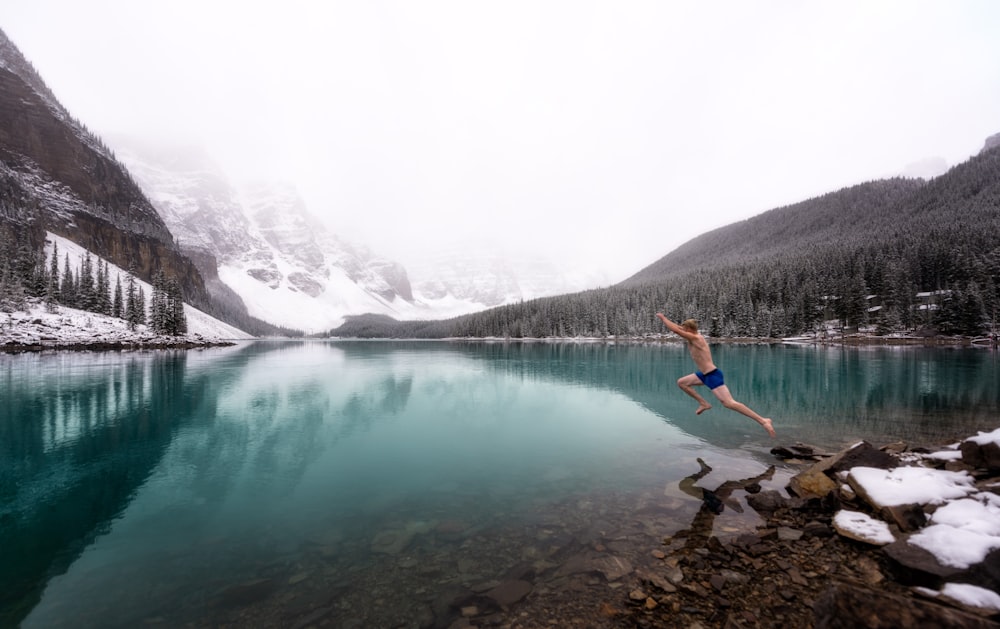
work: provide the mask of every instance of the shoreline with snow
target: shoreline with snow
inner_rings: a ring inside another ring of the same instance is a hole
[[[58,350],[63,351],[111,351],[165,349],[193,349],[234,345],[236,341],[254,338],[238,330],[215,320],[186,305],[185,312],[189,320],[189,331],[186,335],[173,336],[154,333],[147,325],[138,325],[133,329],[122,319],[61,306],[50,311],[38,300],[30,300],[27,309],[13,312],[0,312],[0,353],[15,353]]]

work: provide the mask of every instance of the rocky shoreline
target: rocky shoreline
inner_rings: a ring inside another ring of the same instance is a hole
[[[443,513],[440,519],[412,521],[405,510],[360,537],[321,527],[300,546],[266,559],[253,552],[236,567],[242,578],[195,590],[179,582],[177,606],[153,611],[137,600],[134,619],[178,626],[238,627],[456,629],[642,628],[647,629],[836,628],[1000,627],[1000,601],[994,607],[949,598],[943,585],[959,583],[1000,599],[1000,543],[983,559],[961,569],[950,568],[909,542],[954,502],[877,507],[878,497],[861,479],[861,468],[894,474],[904,469],[956,475],[968,480],[968,495],[1000,509],[1000,433],[997,429],[982,445],[970,439],[944,452],[892,443],[878,448],[863,442],[835,454],[818,453],[802,444],[771,450],[780,463],[753,477],[717,483],[704,478],[712,469],[699,459],[700,470],[664,489],[570,497],[535,513],[512,513],[509,522],[467,520]],[[839,513],[862,513],[886,526],[893,542],[843,526]],[[227,548],[209,543],[199,550],[207,566],[234,560]],[[256,541],[262,549],[284,545],[282,530]],[[480,499],[509,504],[510,495],[485,495]],[[996,517],[979,524],[1000,526]]]
[[[642,579],[630,591],[628,601],[613,611],[619,627],[800,627],[835,628],[1000,627],[1000,608],[974,606],[935,595],[933,591],[951,580],[1000,592],[1000,550],[994,549],[983,561],[962,571],[945,566],[926,551],[906,541],[922,525],[935,506],[879,507],[849,484],[839,485],[838,477],[857,467],[888,470],[911,465],[968,473],[981,491],[1000,494],[1000,448],[996,443],[978,444],[965,440],[959,450],[961,457],[935,462],[926,449],[894,444],[877,449],[864,442],[812,464],[790,481],[787,498],[776,491],[760,492],[754,478],[732,484],[749,493],[747,501],[767,522],[754,534],[743,534],[728,539],[711,535],[711,527],[696,527],[665,541],[663,551],[651,551],[662,558],[664,568],[659,576]],[[838,528],[834,514],[846,509],[864,511],[888,525],[896,541],[886,546]],[[718,497],[706,491],[704,511],[710,514]],[[776,448],[772,453],[789,460],[803,453]]]
[[[0,353],[7,353],[14,354],[19,353],[53,351],[90,351],[94,352],[107,351],[128,351],[174,349],[201,349],[213,347],[223,347],[235,345],[235,342],[216,340],[180,337],[173,339],[158,337],[150,340],[139,339],[128,341],[110,341],[98,340],[91,342],[29,342],[7,341],[0,343]]]
[[[935,505],[877,508],[845,479],[854,467],[890,470],[907,465],[969,473],[979,490],[1000,495],[1000,446],[993,442],[982,446],[962,444],[962,457],[942,460],[925,457],[931,451],[895,443],[878,449],[863,442],[834,455],[816,454],[810,447],[774,448],[774,455],[803,469],[787,486],[787,496],[775,490],[761,491],[761,481],[771,477],[773,469],[758,477],[726,482],[714,490],[697,489],[696,481],[712,469],[699,460],[703,470],[686,479],[685,492],[701,491],[702,506],[690,527],[664,539],[661,547],[650,547],[645,561],[604,553],[609,550],[601,540],[592,544],[591,559],[580,567],[591,575],[589,593],[578,584],[560,583],[565,589],[533,588],[528,575],[504,581],[506,590],[467,595],[452,602],[451,607],[464,615],[450,624],[427,625],[461,629],[496,626],[514,629],[535,629],[545,627],[738,629],[743,628],[918,628],[931,627],[1000,628],[1000,607],[972,605],[934,592],[948,581],[974,584],[985,591],[1000,592],[1000,549],[995,549],[981,562],[964,570],[944,567],[929,554],[906,541],[919,528]],[[741,493],[765,522],[753,533],[715,534],[713,519]],[[886,523],[896,541],[891,544],[878,543],[837,525],[837,512],[861,510]],[[595,586],[621,592],[617,597],[593,598]]]
[[[176,336],[153,333],[146,325],[131,327],[121,319],[64,308],[54,312],[41,311],[35,308],[33,312],[0,313],[0,353],[18,353],[52,351],[111,351],[203,348],[234,345],[233,342],[194,332]]]

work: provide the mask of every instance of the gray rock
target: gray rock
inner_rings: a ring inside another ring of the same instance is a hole
[[[767,490],[756,494],[748,495],[746,498],[748,504],[759,513],[771,513],[779,509],[787,507],[787,499],[775,490]]]
[[[855,467],[868,467],[880,469],[890,469],[899,465],[898,459],[887,453],[873,447],[870,443],[863,441],[852,447],[816,464],[813,469],[823,472],[832,478],[842,471],[847,471]]]
[[[778,539],[782,541],[796,541],[803,537],[803,532],[789,527],[778,527],[777,531]]]
[[[907,543],[908,536],[883,547],[883,551],[902,568],[911,573],[911,580],[915,582],[933,582],[960,574],[962,570],[941,564],[933,554],[923,548]]]

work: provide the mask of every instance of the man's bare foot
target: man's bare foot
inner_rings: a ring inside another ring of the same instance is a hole
[[[700,405],[696,411],[696,415],[699,415],[708,410],[712,408],[711,405],[707,404],[702,404],[704,405]]]
[[[762,420],[761,424],[764,428],[769,434],[772,438],[776,437],[776,433],[773,428],[771,419],[766,418]]]

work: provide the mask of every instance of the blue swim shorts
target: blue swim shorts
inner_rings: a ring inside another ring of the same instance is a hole
[[[724,385],[723,373],[720,369],[715,369],[704,375],[701,371],[696,371],[695,374],[704,385],[713,390]]]

